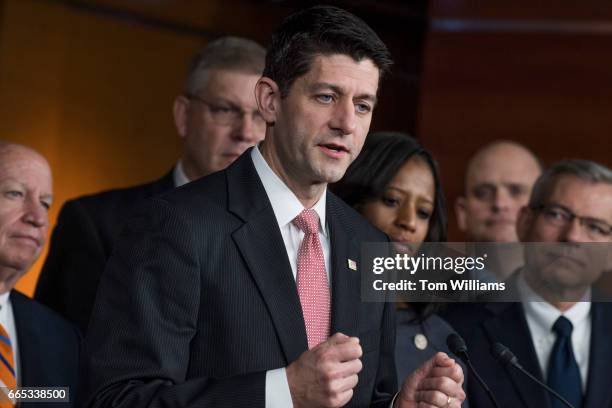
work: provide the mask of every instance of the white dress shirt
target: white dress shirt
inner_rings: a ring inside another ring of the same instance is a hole
[[[17,335],[11,301],[10,300],[10,291],[0,295],[0,322],[7,333],[11,341],[13,354],[15,377],[17,381],[17,384],[20,384],[19,369],[19,359]]]
[[[580,372],[583,392],[586,392],[591,334],[591,293],[589,289],[581,301],[576,303],[563,313],[532,290],[521,274],[519,275],[518,287],[525,312],[528,325],[535,348],[539,364],[545,381],[546,381],[549,360],[557,336],[553,329],[553,325],[560,316],[566,317],[574,325],[571,337],[573,350]]]
[[[257,173],[262,182],[264,188],[270,202],[281,233],[291,267],[294,279],[297,275],[297,254],[304,235],[303,231],[293,225],[292,220],[302,212],[305,208],[294,194],[269,166],[256,145],[250,153]],[[273,408],[280,407],[284,408],[293,406],[285,369],[285,367],[266,371],[265,408]],[[328,279],[330,282],[330,242],[326,219],[326,189],[322,196],[312,208],[319,215],[319,238],[322,247]]]
[[[183,168],[182,161],[183,160],[179,160],[175,166],[173,172],[173,177],[174,187],[179,187],[190,182],[191,181],[186,175]]]

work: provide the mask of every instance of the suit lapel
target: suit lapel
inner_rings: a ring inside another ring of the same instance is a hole
[[[30,315],[30,311],[26,303],[19,293],[12,291],[10,296],[12,305],[18,344],[20,386],[29,386],[39,384],[44,384],[44,374],[42,377],[40,363],[44,358],[44,351],[39,341],[45,334],[39,333],[34,323],[35,319]]]
[[[243,257],[267,307],[276,330],[282,348],[288,364],[297,359],[301,353],[307,350],[307,339],[304,321],[296,285],[281,234],[269,200],[253,165],[249,149],[226,171],[228,190],[228,209],[243,220],[244,224],[231,235]]]
[[[331,261],[332,269],[331,273],[332,287],[332,314],[330,335],[340,331],[349,336],[359,336],[359,321],[354,317],[359,315],[360,303],[360,275],[359,270],[351,270],[348,266],[348,259],[359,261],[359,248],[352,244],[350,230],[343,220],[342,214],[335,196],[328,192],[326,209],[331,241]]]
[[[151,188],[152,196],[161,194],[165,192],[174,188],[175,187],[174,182],[174,167],[160,179],[153,183],[152,182]]]
[[[612,338],[612,304],[608,303],[595,303],[592,303],[592,325],[587,388],[585,403],[583,408],[599,408],[612,406],[612,388],[610,384],[612,377],[612,348],[609,346]]]
[[[483,323],[492,343],[499,342],[508,347],[516,356],[520,364],[529,372],[542,381],[542,375],[524,313],[520,303],[491,303],[486,307],[496,315]],[[548,397],[545,391],[526,376],[513,367],[504,367],[507,373],[526,407],[535,408],[549,407]]]

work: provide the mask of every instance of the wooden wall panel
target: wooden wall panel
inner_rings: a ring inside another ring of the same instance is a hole
[[[0,55],[0,137],[33,146],[48,158],[54,173],[55,203],[50,213],[53,222],[62,203],[68,198],[113,187],[130,185],[159,177],[171,167],[178,156],[180,145],[172,124],[171,105],[174,97],[180,88],[189,57],[205,42],[206,38],[178,35],[174,32],[159,30],[81,12],[58,3],[32,0],[4,0],[2,12]],[[34,269],[19,282],[17,287],[28,294],[32,293],[44,253]]]
[[[500,138],[513,139],[530,147],[548,164],[563,158],[588,158],[611,166],[612,116],[610,112],[612,92],[612,34],[600,29],[607,26],[600,21],[595,24],[587,21],[590,2],[581,2],[583,21],[576,25],[574,20],[559,20],[569,15],[571,10],[556,10],[553,14],[559,21],[545,25],[543,32],[536,29],[544,16],[543,10],[535,9],[537,19],[528,19],[530,9],[518,7],[520,14],[506,2],[506,7],[469,9],[470,2],[457,2],[433,1],[432,6],[433,14],[425,49],[419,121],[419,134],[438,159],[442,168],[443,181],[450,207],[462,189],[463,175],[467,159],[476,149],[489,141]],[[465,238],[457,231],[453,210],[450,214],[451,239],[460,240]],[[505,25],[496,25],[506,14]],[[495,21],[486,19],[494,15]],[[452,25],[448,19],[454,16]]]
[[[483,0],[431,0],[430,4],[431,16],[435,18],[473,19],[478,20],[493,19],[523,21],[534,20],[545,21],[549,20],[558,21],[610,21],[612,17],[612,8],[607,0],[585,0],[580,2],[574,1],[544,0],[535,1],[531,0],[499,0],[495,1]]]

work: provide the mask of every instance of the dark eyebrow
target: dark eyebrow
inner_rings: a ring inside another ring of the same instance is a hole
[[[240,109],[240,107],[234,103],[228,100],[223,98],[219,98],[217,102],[211,105],[218,107],[221,105],[226,105],[230,108],[236,109]]]
[[[401,193],[402,194],[406,195],[410,193],[408,191],[398,187],[391,185],[390,184],[387,188],[391,190],[394,190]],[[426,203],[432,205],[434,205],[434,201],[428,197],[421,195],[419,195],[419,199],[420,198]]]
[[[568,213],[580,218],[585,219],[592,221],[604,223],[609,225],[609,223],[605,220],[600,218],[584,215],[586,216],[578,215],[571,209],[570,208],[563,205],[552,202],[546,205],[548,207],[556,207],[563,210]]]
[[[330,83],[322,82],[313,84],[310,88],[310,90],[316,92],[324,89],[328,89],[339,95],[344,95],[345,93],[342,88],[336,85]],[[372,95],[367,93],[365,94],[361,94],[354,97],[354,99],[361,100],[365,100],[370,102],[374,105],[376,105],[377,101],[376,95]]]
[[[505,187],[512,187],[527,188],[527,184],[526,183],[514,182],[510,182],[508,183],[503,183],[502,185]]]
[[[217,103],[211,104],[211,106],[218,108],[230,109],[231,110],[242,112],[258,112],[258,111],[257,107],[256,109],[248,110],[241,106],[237,104],[226,99],[220,98]]]
[[[478,184],[477,184],[472,187],[471,191],[475,191],[483,188],[490,189],[495,190],[493,189],[497,189],[496,185],[492,183],[488,182],[483,182]]]

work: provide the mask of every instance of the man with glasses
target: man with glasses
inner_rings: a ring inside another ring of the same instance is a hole
[[[509,347],[516,355],[521,365],[564,397],[576,408],[599,408],[612,407],[612,388],[609,383],[612,376],[612,348],[609,343],[612,336],[612,303],[595,302],[601,295],[592,285],[610,265],[610,244],[612,240],[612,171],[604,166],[590,161],[578,160],[565,160],[557,163],[543,173],[534,186],[528,205],[521,210],[517,224],[518,237],[525,244],[525,266],[509,281],[516,290],[520,303],[496,303],[465,305],[454,309],[448,318],[472,350],[482,350],[480,354],[473,353],[472,361],[497,398],[512,407],[560,407],[565,406],[512,367],[503,370],[488,351],[493,343],[499,342]],[[468,387],[468,396],[471,407],[489,407],[490,403],[485,393],[472,382]]]
[[[265,49],[251,40],[234,37],[225,37],[209,43],[193,60],[182,93],[174,100],[173,113],[177,133],[184,143],[182,156],[174,168],[159,180],[131,188],[109,191],[70,200],[63,206],[53,233],[49,252],[36,289],[35,298],[76,324],[85,332],[89,319],[99,280],[116,238],[136,202],[225,168],[248,148],[264,138],[266,125],[258,110],[254,94],[255,85],[263,70],[265,58]]]

